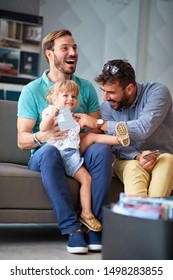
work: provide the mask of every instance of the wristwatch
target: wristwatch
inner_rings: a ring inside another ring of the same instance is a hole
[[[102,125],[104,124],[104,120],[102,119],[98,119],[97,122],[97,129],[101,129]]]
[[[35,132],[34,137],[34,142],[37,146],[41,146],[42,145],[40,141],[37,139],[36,134]]]

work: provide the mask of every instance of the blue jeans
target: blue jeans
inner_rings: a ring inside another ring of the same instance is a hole
[[[74,209],[71,193],[68,184],[67,178],[65,174],[63,162],[60,154],[57,148],[51,145],[45,145],[37,150],[29,161],[28,166],[30,170],[37,171],[41,172],[42,181],[46,191],[56,215],[58,221],[58,225],[60,229],[62,234],[66,234],[74,231],[78,228],[80,228],[80,224]],[[92,178],[92,209],[95,216],[100,220],[102,220],[102,207],[105,202],[109,186],[110,186],[112,175],[112,154],[110,148],[106,145],[97,143],[92,145],[87,149],[83,155],[85,164],[85,166],[88,170]]]

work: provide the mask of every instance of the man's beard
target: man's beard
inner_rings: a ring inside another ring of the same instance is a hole
[[[75,66],[71,65],[73,66],[67,70],[66,70],[62,67],[60,62],[58,60],[56,55],[54,53],[54,64],[57,70],[58,70],[64,74],[66,75],[73,74],[74,73],[76,69],[76,64]]]
[[[117,110],[117,111],[123,108],[125,108],[129,107],[129,99],[130,97],[126,95],[126,94],[125,90],[123,93],[123,97],[121,101],[117,102],[119,101],[111,100],[112,99],[108,100],[110,103],[112,108],[115,110]],[[115,106],[112,104],[111,103],[112,102],[114,103],[115,101],[116,106]]]

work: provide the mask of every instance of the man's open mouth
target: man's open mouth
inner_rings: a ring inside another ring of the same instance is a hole
[[[76,61],[74,60],[68,60],[64,62],[67,62],[65,63],[72,65],[76,63]]]

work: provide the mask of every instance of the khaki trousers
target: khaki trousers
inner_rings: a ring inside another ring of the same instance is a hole
[[[124,193],[128,194],[140,196],[147,196],[152,197],[169,196],[173,188],[173,154],[164,153],[157,158],[157,162],[154,168],[150,174],[140,166],[138,160],[121,160],[115,159],[113,165],[113,174],[119,178],[124,184]]]

